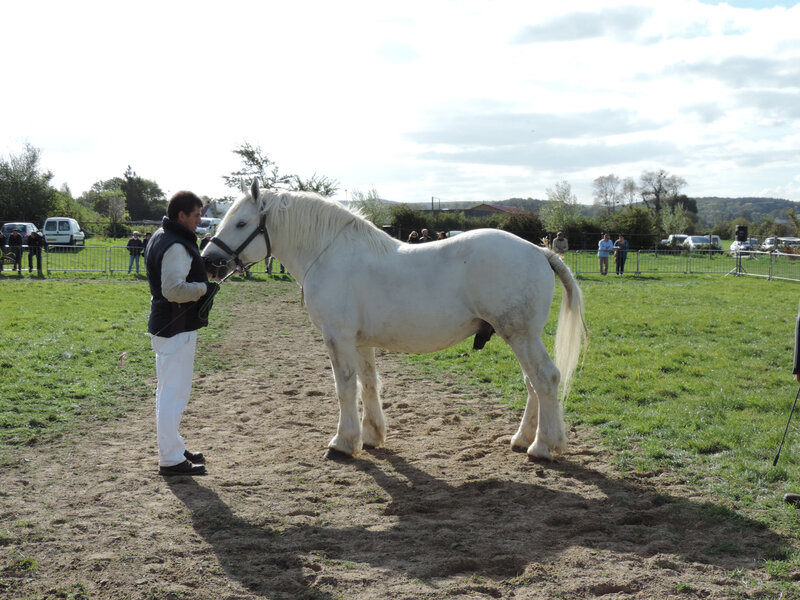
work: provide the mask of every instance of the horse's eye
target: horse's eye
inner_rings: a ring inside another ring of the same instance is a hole
[[[248,224],[244,221],[241,221],[237,223],[236,227],[239,228],[243,228]]]

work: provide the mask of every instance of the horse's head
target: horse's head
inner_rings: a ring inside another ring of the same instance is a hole
[[[235,202],[219,224],[216,233],[202,252],[206,269],[214,277],[223,278],[229,274],[238,266],[243,269],[265,258],[271,251],[270,242],[265,222],[265,215],[260,209],[258,179],[254,179],[249,193]]]

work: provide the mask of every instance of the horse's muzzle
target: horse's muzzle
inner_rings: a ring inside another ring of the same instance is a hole
[[[233,261],[227,258],[213,258],[207,255],[203,260],[206,271],[210,277],[221,279],[225,277],[229,272],[233,270]]]

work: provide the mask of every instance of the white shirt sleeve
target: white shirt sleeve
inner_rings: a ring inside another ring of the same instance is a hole
[[[186,278],[191,268],[192,258],[188,251],[178,242],[169,247],[162,258],[161,277],[161,290],[164,297],[170,302],[183,303],[197,301],[207,293],[207,287],[204,282],[187,282]]]

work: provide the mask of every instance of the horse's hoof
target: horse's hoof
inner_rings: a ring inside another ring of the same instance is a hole
[[[335,461],[344,461],[349,460],[353,457],[345,453],[334,448],[328,448],[325,454],[325,459]]]

